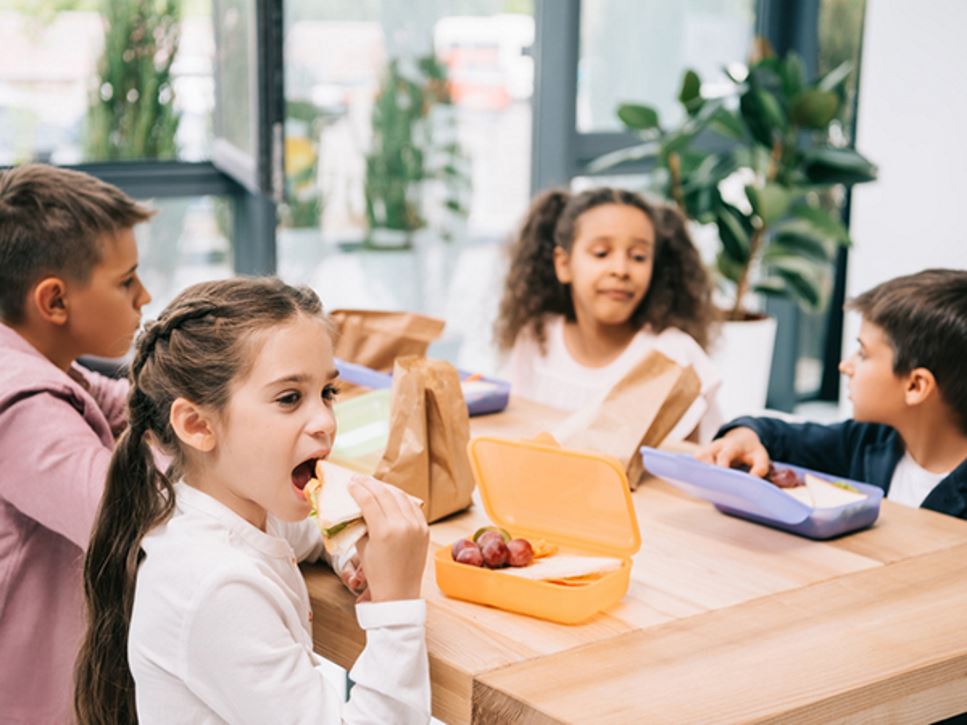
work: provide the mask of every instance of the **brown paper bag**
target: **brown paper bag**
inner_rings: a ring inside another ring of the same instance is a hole
[[[631,489],[636,488],[644,473],[639,453],[640,446],[658,446],[697,398],[701,388],[699,378],[691,366],[682,367],[658,351],[652,351],[624,376],[609,392],[601,403],[576,412],[560,424],[553,434],[564,446],[594,450],[615,457],[625,467]]]
[[[424,501],[424,512],[429,523],[470,506],[474,482],[467,453],[469,437],[469,418],[457,371],[448,362],[413,356],[397,358],[394,368],[391,410],[387,445],[373,475],[378,479],[391,483]]]
[[[408,312],[400,312],[336,309],[329,314],[337,328],[334,356],[341,359],[366,366],[375,370],[387,372],[392,371],[395,358],[406,355],[425,356],[429,344],[441,334],[446,323],[442,320]]]

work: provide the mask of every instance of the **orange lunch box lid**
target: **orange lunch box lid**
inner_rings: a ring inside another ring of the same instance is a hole
[[[525,441],[483,436],[472,439],[468,445],[468,453],[483,505],[489,518],[494,524],[524,537],[545,538],[558,544],[622,558],[629,557],[640,549],[640,535],[625,473],[617,460],[605,455],[562,448],[551,436],[544,434],[536,441]]]

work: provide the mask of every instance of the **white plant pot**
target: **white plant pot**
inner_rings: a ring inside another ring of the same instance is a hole
[[[369,231],[368,241],[371,248],[382,249],[408,249],[412,247],[411,231],[383,228],[375,228]]]
[[[765,407],[776,333],[776,319],[768,318],[744,321],[728,321],[720,323],[718,336],[712,345],[711,358],[722,379],[722,384],[718,394],[718,402],[726,421],[743,414],[758,413]]]

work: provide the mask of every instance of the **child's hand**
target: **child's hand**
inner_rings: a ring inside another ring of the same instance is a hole
[[[744,464],[749,466],[749,473],[754,476],[763,477],[768,473],[770,466],[770,458],[768,452],[754,431],[745,427],[739,427],[730,431],[724,436],[702,447],[695,455],[696,459],[706,463],[727,467],[731,467],[735,464]]]
[[[344,565],[339,573],[340,578],[344,584],[353,594],[360,595],[366,588],[367,584],[365,574],[361,567],[358,554],[354,554]]]
[[[357,544],[357,549],[368,583],[368,599],[374,602],[419,598],[429,538],[428,526],[418,505],[400,489],[367,477],[355,477],[348,490],[360,506],[369,534]]]

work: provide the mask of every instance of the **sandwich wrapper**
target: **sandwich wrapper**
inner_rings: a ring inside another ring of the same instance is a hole
[[[592,450],[614,457],[622,463],[631,489],[637,488],[644,474],[639,453],[641,446],[659,446],[688,411],[699,396],[701,388],[700,380],[691,366],[682,367],[660,352],[652,350],[612,388],[600,403],[575,412],[551,432],[565,447]]]
[[[534,541],[540,538],[558,547],[558,552],[524,567],[493,570],[454,562],[449,545],[434,551],[435,583],[448,596],[566,624],[583,622],[620,601],[627,591],[630,579],[632,555],[640,549],[640,532],[622,464],[607,455],[561,448],[549,435],[535,441],[519,441],[494,437],[476,437],[469,444],[469,455],[481,500],[489,520],[514,536]],[[594,579],[572,584],[544,579],[571,579],[594,573]]]
[[[643,464],[648,471],[688,494],[707,500],[722,512],[813,539],[826,539],[859,530],[873,524],[878,516],[883,493],[879,487],[775,461],[777,467],[793,469],[801,477],[814,476],[823,481],[839,481],[849,484],[862,494],[863,498],[838,496],[833,500],[827,499],[828,491],[822,486],[809,486],[810,478],[806,478],[808,489],[820,491],[818,503],[815,494],[808,491],[792,494],[796,489],[781,489],[770,482],[739,470],[704,463],[691,456],[643,447],[641,453]]]
[[[466,450],[469,434],[469,421],[456,370],[447,362],[408,355],[396,361],[391,390],[377,390],[336,404],[337,433],[330,459],[334,462],[394,485],[425,502],[424,511],[428,521],[432,522],[469,506],[474,485]]]

